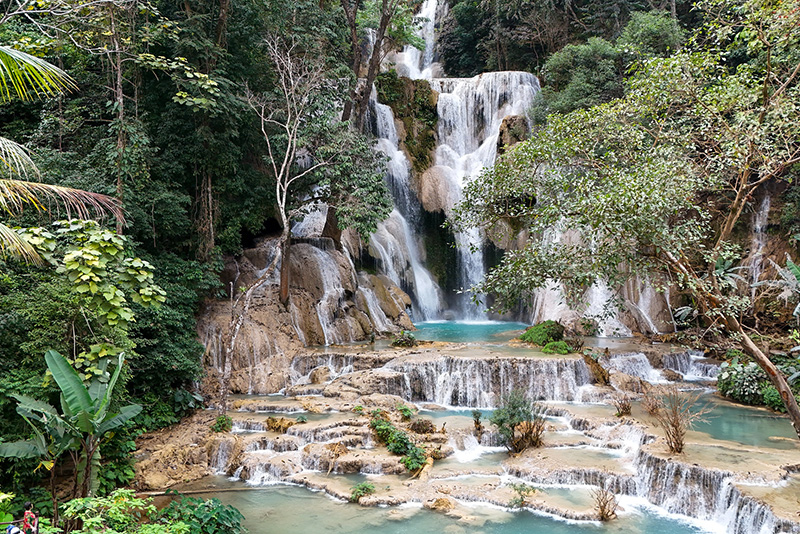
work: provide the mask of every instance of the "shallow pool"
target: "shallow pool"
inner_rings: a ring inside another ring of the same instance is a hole
[[[495,507],[478,504],[469,505],[468,517],[459,519],[422,509],[418,506],[400,507],[364,507],[331,499],[324,494],[296,486],[270,486],[236,491],[210,492],[202,497],[214,497],[239,509],[245,517],[245,525],[252,534],[290,533],[295,534],[339,533],[366,534],[450,534],[468,533],[505,534],[538,533],[545,534],[579,534],[584,533],[607,534],[695,534],[711,532],[689,524],[677,518],[659,515],[650,509],[638,509],[624,502],[627,511],[618,519],[606,525],[590,522],[570,522],[526,511],[511,512]],[[242,486],[221,477],[215,477],[215,484],[221,489]]]
[[[711,395],[707,395],[698,400],[699,405],[711,409],[705,421],[696,423],[693,430],[710,435],[714,439],[731,441],[745,445],[784,449],[788,450],[800,449],[796,436],[788,417],[772,413],[765,409],[734,405]]]
[[[414,324],[418,329],[414,334],[419,340],[454,342],[505,342],[519,336],[529,325],[524,323],[495,321],[433,321]]]

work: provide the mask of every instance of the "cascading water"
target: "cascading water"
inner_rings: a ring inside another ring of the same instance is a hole
[[[409,187],[410,165],[406,156],[398,147],[399,141],[392,111],[388,106],[378,103],[373,90],[370,108],[371,122],[378,140],[377,148],[389,157],[386,179],[394,200],[395,208],[388,219],[380,223],[377,230],[370,239],[370,246],[380,260],[383,272],[412,296],[414,319],[420,321],[435,319],[442,307],[441,291],[438,286],[420,260],[420,238],[413,233],[412,227],[419,227],[420,215],[420,205]]]
[[[587,293],[587,310],[583,313],[587,316],[597,318],[597,325],[598,335],[602,337],[626,337],[631,335],[631,330],[620,321],[613,302],[614,296],[611,290],[604,281],[600,280],[591,287]]]
[[[752,249],[750,264],[750,273],[751,285],[756,284],[759,280],[763,271],[763,252],[767,242],[767,236],[766,232],[771,201],[771,196],[767,193],[762,200],[758,210],[753,217],[752,241],[751,245]],[[752,287],[751,294],[755,298],[756,287]]]
[[[437,16],[442,10],[447,8],[447,1],[440,5],[440,0],[425,0],[416,16],[423,21],[418,33],[425,43],[424,51],[409,45],[405,46],[402,52],[396,56],[395,61],[398,75],[408,77],[412,79],[431,79],[434,73],[435,43],[436,45],[435,30]]]
[[[404,380],[402,390],[389,392],[417,402],[432,402],[443,405],[492,408],[498,405],[502,396],[513,390],[525,391],[530,398],[554,401],[573,401],[582,399],[582,387],[591,384],[590,372],[582,360],[574,359],[484,359],[441,356],[434,359],[401,359],[389,362],[385,368],[402,372]]]
[[[337,331],[335,324],[335,314],[344,298],[345,291],[340,276],[339,267],[332,257],[316,247],[312,247],[313,255],[320,273],[323,286],[323,295],[316,305],[318,319],[323,332],[325,344],[327,345],[343,341],[352,341],[352,332],[346,340]]]
[[[493,165],[497,155],[497,143],[503,118],[514,115],[525,116],[539,88],[538,80],[533,74],[522,72],[493,72],[467,79],[433,79],[431,86],[440,93],[437,108],[439,118],[438,127],[438,144],[435,155],[435,168],[438,174],[443,177],[448,191],[443,197],[459,201],[464,185],[487,167]],[[483,238],[476,229],[457,233],[459,283],[464,288],[471,287],[483,278],[486,269],[481,248],[471,245],[481,245]],[[460,303],[460,313],[467,318],[479,318],[483,315],[469,302],[469,295],[464,295]]]

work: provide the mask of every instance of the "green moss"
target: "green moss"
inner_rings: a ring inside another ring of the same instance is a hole
[[[523,341],[542,346],[555,341],[562,341],[564,334],[564,327],[556,321],[547,320],[529,328],[519,337]]]
[[[413,80],[398,76],[395,70],[379,74],[376,80],[376,87],[379,101],[391,107],[393,111],[395,118],[403,122],[405,131],[405,138],[401,140],[408,151],[413,169],[417,172],[422,172],[432,165],[432,156],[436,143],[436,130],[438,122],[437,105],[437,94],[426,80]]]
[[[561,355],[569,354],[570,350],[566,342],[562,341],[552,341],[543,346],[542,352],[552,354],[563,354]]]

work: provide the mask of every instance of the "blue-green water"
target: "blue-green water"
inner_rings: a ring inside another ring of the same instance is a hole
[[[763,409],[735,405],[716,399],[710,395],[701,398],[698,402],[699,407],[710,407],[711,411],[705,416],[706,421],[699,422],[694,425],[694,430],[708,434],[714,439],[731,441],[745,445],[783,449],[790,450],[799,448],[796,435],[787,417],[773,414]]]
[[[334,500],[321,493],[316,493],[298,486],[270,486],[231,492],[220,492],[212,495],[224,503],[236,506],[245,516],[245,524],[251,534],[315,534],[319,533],[386,534],[428,534],[457,533],[516,534],[529,533],[552,534],[696,534],[708,532],[670,517],[659,516],[648,510],[632,510],[611,523],[603,525],[591,522],[568,522],[524,511],[513,513],[492,507],[480,505],[472,505],[468,511],[471,521],[463,520],[417,508],[399,507],[364,507]],[[220,480],[220,486],[237,484]]]
[[[520,335],[521,331],[530,326],[524,323],[493,321],[433,321],[419,323],[415,325],[418,329],[414,334],[419,340],[453,342],[480,342],[499,343],[508,341]]]

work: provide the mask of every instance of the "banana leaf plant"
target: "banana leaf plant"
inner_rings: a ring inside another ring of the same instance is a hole
[[[0,456],[26,458],[40,458],[40,465],[52,471],[53,466],[64,451],[69,451],[73,458],[76,469],[75,485],[73,493],[75,497],[84,497],[96,494],[99,485],[100,445],[104,436],[133,418],[141,412],[141,406],[135,404],[124,406],[116,414],[110,411],[111,396],[122,369],[125,357],[119,353],[113,374],[107,374],[108,359],[103,362],[101,368],[102,373],[86,385],[64,356],[51,349],[45,355],[46,364],[60,390],[60,411],[50,404],[22,395],[13,395],[18,402],[17,411],[33,429],[34,435],[31,439],[7,443],[0,443]]]

